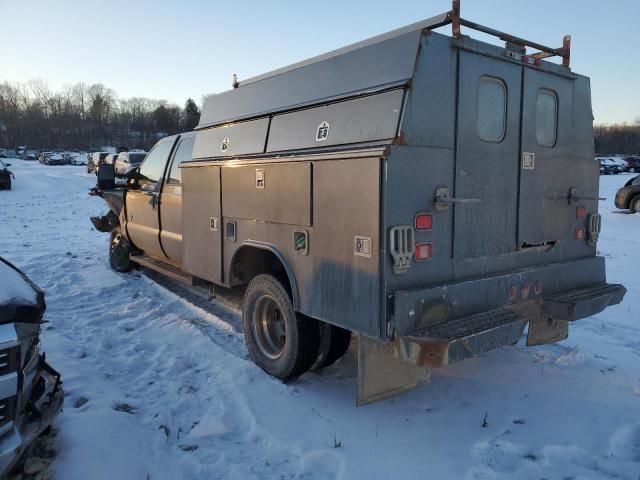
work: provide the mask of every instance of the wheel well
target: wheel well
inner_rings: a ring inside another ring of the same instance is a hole
[[[244,287],[256,276],[260,274],[268,274],[273,276],[279,280],[288,292],[296,310],[298,306],[298,295],[296,283],[293,273],[280,253],[274,247],[246,245],[239,248],[233,256],[229,270],[229,283],[231,287],[243,285]]]

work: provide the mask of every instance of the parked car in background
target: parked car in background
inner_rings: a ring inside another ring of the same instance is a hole
[[[25,155],[24,156],[23,160],[33,161],[37,160],[37,155],[34,153],[29,153]]]
[[[7,169],[12,164],[6,163],[0,160],[0,190],[10,190],[11,188],[13,173]]]
[[[107,152],[101,151],[99,152],[93,152],[89,155],[87,165],[87,173],[96,173],[98,167],[111,152]]]
[[[614,162],[607,158],[599,158],[600,166],[600,173],[605,175],[618,174],[618,166]]]
[[[622,209],[628,209],[634,212],[640,212],[640,174],[627,181],[624,186],[617,191],[615,199],[615,207]]]
[[[83,152],[73,152],[71,158],[71,164],[74,165],[87,165],[88,163],[88,154],[87,154]]]
[[[54,152],[48,151],[43,151],[42,153],[41,151],[38,157],[38,161],[42,164],[45,164],[46,162],[47,157],[53,153]]]
[[[6,150],[4,148],[0,148],[0,158],[7,158]]]
[[[52,153],[46,157],[45,164],[50,165],[62,165],[67,164],[67,160],[59,153]]]
[[[614,164],[616,168],[617,173],[621,173],[629,171],[628,170],[628,165],[626,161],[622,158],[620,157],[608,157],[608,160]]]
[[[145,158],[147,153],[143,151],[139,152],[123,152],[119,154],[114,164],[115,170],[115,175],[118,177],[124,177],[131,171],[139,166]]]
[[[632,173],[640,173],[640,156],[634,155],[636,156],[628,156],[624,158],[624,159],[627,164],[627,171],[631,172]]]
[[[0,317],[3,329],[0,338],[0,357],[2,361],[0,374],[0,478],[5,478],[11,468],[30,444],[51,425],[61,409],[64,397],[59,374],[45,360],[44,354],[40,353],[40,333],[45,309],[44,292],[22,272],[0,256]]]
[[[107,155],[104,160],[103,162],[104,164],[115,165],[115,163],[117,159],[119,154],[115,153],[110,153],[112,154]]]
[[[27,147],[25,146],[19,146],[15,148],[15,151],[16,155],[19,159],[25,152],[26,154]]]

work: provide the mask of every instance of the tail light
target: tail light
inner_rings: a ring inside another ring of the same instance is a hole
[[[431,214],[423,213],[418,213],[415,218],[415,229],[418,231],[422,231],[431,230],[433,226],[433,218]]]
[[[423,243],[419,243],[415,245],[414,254],[416,260],[419,261],[430,260],[433,255],[433,248],[432,243],[428,242]]]
[[[585,228],[581,227],[579,227],[575,229],[574,234],[574,240],[584,240],[585,238]]]
[[[530,288],[529,284],[525,283],[521,288],[521,297],[524,299],[528,298],[530,292]]]
[[[586,207],[582,206],[578,206],[576,210],[576,218],[578,219],[582,219],[586,218],[587,214],[587,210]]]
[[[511,286],[508,291],[508,296],[510,301],[516,300],[518,292],[518,288],[515,286]]]

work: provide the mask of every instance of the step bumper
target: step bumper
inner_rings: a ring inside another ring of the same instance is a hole
[[[609,306],[620,303],[627,290],[620,284],[596,284],[588,286],[556,293],[552,295],[438,323],[410,334],[398,336],[394,340],[396,348],[407,361],[423,367],[439,367],[480,355],[492,350],[505,346],[515,344],[523,334],[525,327],[529,324],[527,346],[553,343],[567,338],[569,322],[597,314]]]

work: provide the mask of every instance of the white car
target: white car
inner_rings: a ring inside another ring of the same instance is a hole
[[[73,153],[71,157],[71,164],[74,165],[87,165],[88,163],[87,153]]]

